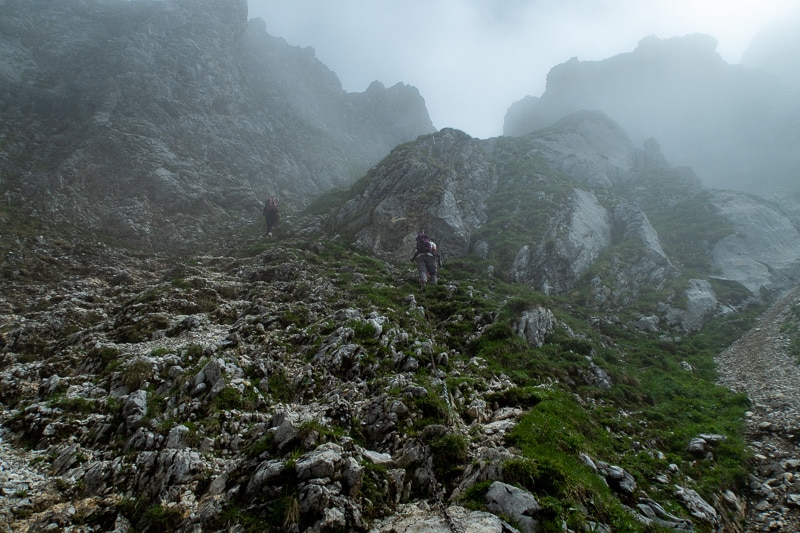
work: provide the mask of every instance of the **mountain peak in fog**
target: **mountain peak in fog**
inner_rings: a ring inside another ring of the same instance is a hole
[[[661,40],[652,36],[642,39],[635,50],[600,61],[582,61],[574,58],[551,69],[544,94],[539,98],[526,98],[513,104],[505,116],[504,134],[515,136],[546,127],[568,114],[583,109],[603,111],[615,120],[638,142],[651,137],[658,139],[667,158],[672,164],[691,166],[707,186],[741,190],[767,195],[780,184],[787,183],[799,168],[790,146],[797,146],[800,116],[797,104],[778,80],[763,71],[726,63],[716,50],[716,40],[710,36],[695,34]]]

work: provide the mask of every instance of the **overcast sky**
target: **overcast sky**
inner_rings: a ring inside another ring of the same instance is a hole
[[[318,59],[337,74],[347,92],[362,92],[376,79],[388,87],[401,82],[417,87],[424,99],[435,128],[456,127],[479,139],[501,135],[505,113],[511,104],[527,95],[540,96],[545,88],[547,74],[551,67],[575,57],[581,60],[599,60],[634,50],[639,40],[648,35],[665,38],[701,32],[714,36],[719,44],[717,50],[728,63],[737,64],[752,38],[762,27],[797,8],[797,0],[249,0],[249,18],[264,18],[268,34],[285,38],[290,45],[314,47]]]

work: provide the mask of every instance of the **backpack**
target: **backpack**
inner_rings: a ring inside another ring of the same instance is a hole
[[[266,203],[263,210],[265,214],[269,212],[276,212],[278,211],[278,207],[277,200],[275,197],[270,197]]]
[[[425,254],[432,253],[433,250],[431,241],[429,237],[424,234],[419,234],[416,239],[416,252],[419,254]]]

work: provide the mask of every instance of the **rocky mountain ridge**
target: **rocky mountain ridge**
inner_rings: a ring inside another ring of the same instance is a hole
[[[417,89],[401,84],[387,89],[377,82],[360,94],[345,93],[336,75],[315,58],[313,49],[300,49],[267,34],[263,20],[247,20],[247,0],[150,2],[145,0],[48,3],[3,0],[0,11],[0,110],[4,118],[0,131],[0,184],[7,204],[17,205],[21,212],[157,249],[174,248],[212,238],[218,227],[245,224],[257,217],[264,198],[272,193],[282,197],[286,206],[301,207],[324,190],[350,184],[398,144],[434,130]]]

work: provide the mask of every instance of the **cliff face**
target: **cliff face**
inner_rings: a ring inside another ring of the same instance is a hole
[[[772,297],[795,285],[800,278],[800,264],[798,260],[797,247],[800,242],[800,233],[797,226],[778,207],[744,195],[723,191],[714,193],[712,203],[733,225],[734,232],[726,236],[712,247],[711,254],[713,263],[723,277],[740,282],[755,293],[764,292],[767,297]]]
[[[387,89],[375,83],[363,94],[344,93],[336,75],[315,59],[313,50],[295,48],[265,33],[263,20],[247,21],[246,1],[199,2],[177,1],[94,1],[59,3],[4,1],[0,23],[0,111],[3,115],[0,167],[3,171],[2,187],[7,198],[41,217],[80,225],[113,237],[155,247],[178,247],[212,235],[218,225],[250,223],[265,195],[278,194],[290,204],[301,206],[331,187],[348,185],[399,143],[434,130],[417,89],[400,85]]]
[[[746,191],[768,197],[784,186],[796,187],[794,178],[799,167],[796,152],[800,119],[800,110],[793,92],[764,70],[727,64],[716,51],[716,43],[710,36],[690,35],[684,37],[661,40],[653,37],[643,39],[635,50],[600,61],[580,61],[576,58],[552,68],[548,75],[546,90],[539,98],[527,97],[510,106],[505,118],[504,134],[518,136],[545,127],[578,110],[599,110],[610,116],[638,143],[650,137],[658,139],[665,155],[674,164],[690,166],[708,187]]]
[[[471,233],[487,220],[487,200],[492,197],[496,188],[496,172],[489,160],[490,155],[484,144],[457,130],[445,129],[438,133],[397,148],[354,187],[365,190],[347,201],[336,216],[337,224],[346,231],[354,233],[356,245],[381,257],[396,260],[407,260],[413,252],[412,245],[418,230],[423,228],[447,242],[450,254],[465,255],[470,251]]]

